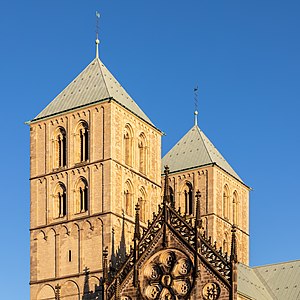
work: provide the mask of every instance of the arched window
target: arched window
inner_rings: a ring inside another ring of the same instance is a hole
[[[75,147],[75,151],[76,161],[79,162],[83,162],[88,160],[89,158],[89,134],[88,125],[85,121],[81,121],[78,125],[75,132],[75,142],[76,146]]]
[[[67,145],[66,136],[66,132],[64,128],[63,127],[59,127],[55,132],[54,137],[54,162],[54,167],[57,168],[63,167],[66,166],[66,158],[67,154],[66,149]]]
[[[146,159],[147,157],[146,153],[147,149],[146,144],[146,138],[143,132],[139,135],[138,144],[138,157],[139,171],[142,173],[146,174],[146,167],[147,163]]]
[[[223,191],[223,217],[228,220],[229,218],[229,190],[227,185],[225,185]]]
[[[146,222],[146,193],[143,187],[142,187],[139,192],[139,198],[138,198],[140,209],[140,219],[142,222]]]
[[[133,190],[131,182],[128,179],[125,184],[124,195],[125,209],[125,213],[130,216],[133,216]]]
[[[174,207],[175,207],[175,203],[174,192],[171,186],[169,186],[169,191],[171,206]]]
[[[193,213],[193,191],[192,184],[190,182],[186,182],[184,189],[185,204],[186,212],[187,215],[192,215]]]
[[[124,146],[125,164],[132,166],[132,144],[133,136],[131,127],[127,124],[125,127],[124,134]]]
[[[75,188],[75,213],[79,213],[84,212],[88,210],[88,187],[87,182],[85,178],[81,177],[78,181]]]
[[[66,204],[67,206],[66,199],[66,189],[64,184],[62,183],[58,183],[54,191],[54,205],[53,209],[54,213],[54,218],[61,218],[65,216],[66,216]]]
[[[233,222],[235,225],[238,224],[238,195],[236,191],[234,191],[233,196]]]

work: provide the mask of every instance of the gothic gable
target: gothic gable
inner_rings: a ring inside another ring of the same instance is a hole
[[[221,249],[217,250],[202,230],[200,214],[200,192],[197,193],[197,213],[195,221],[189,220],[176,211],[169,198],[167,185],[168,179],[168,170],[166,170],[165,191],[163,202],[159,209],[158,214],[153,216],[153,221],[148,223],[148,228],[144,230],[142,236],[139,224],[139,206],[136,207],[136,219],[134,239],[134,245],[126,260],[109,282],[108,276],[105,276],[104,299],[145,299],[149,300],[162,299],[236,299],[236,264],[235,231],[233,227],[233,238],[230,258],[223,254]]]

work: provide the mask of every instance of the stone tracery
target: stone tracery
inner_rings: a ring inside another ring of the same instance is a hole
[[[161,251],[153,255],[145,266],[142,271],[143,277],[141,283],[141,288],[142,294],[147,300],[162,299],[179,299],[182,297],[186,297],[191,292],[193,281],[192,272],[193,268],[193,264],[189,257],[184,253],[175,249],[170,249]]]

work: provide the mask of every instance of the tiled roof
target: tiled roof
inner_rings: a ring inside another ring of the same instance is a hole
[[[170,169],[170,172],[174,172],[183,170],[202,166],[214,163],[233,176],[239,180],[242,181],[241,179],[224,158],[202,131],[197,125],[196,125],[191,128],[181,140],[164,156],[162,160],[162,166],[168,165]]]
[[[117,102],[132,112],[139,117],[152,125],[153,125],[151,121],[128,94],[125,90],[104,65],[99,58],[95,58],[60,94],[54,98],[47,107],[34,118],[33,121],[57,114],[66,111],[76,108],[92,104],[101,101],[114,98],[113,99]]]

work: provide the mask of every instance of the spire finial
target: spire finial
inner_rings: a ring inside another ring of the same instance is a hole
[[[194,88],[194,102],[195,106],[194,117],[194,125],[197,126],[198,120],[198,86],[197,84]]]
[[[100,41],[98,37],[99,37],[99,24],[100,14],[97,10],[96,13],[96,38],[95,42],[96,46],[96,58],[99,58],[99,47]]]

